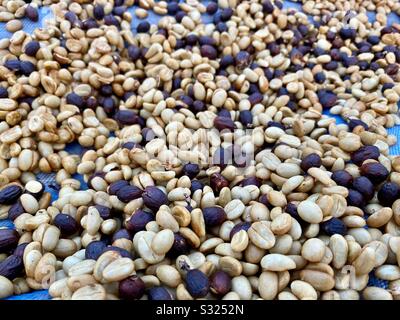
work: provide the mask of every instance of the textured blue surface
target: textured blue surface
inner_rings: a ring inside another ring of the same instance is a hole
[[[32,33],[35,28],[39,28],[44,26],[43,21],[51,15],[50,9],[46,7],[39,8],[39,15],[40,19],[37,23],[32,22],[27,19],[23,19],[24,29],[27,32]],[[42,290],[7,298],[4,300],[46,300],[51,299],[46,290]],[[51,193],[53,202],[58,198],[57,187],[54,181],[54,175],[39,175],[38,179],[45,183],[46,187],[46,191]],[[385,288],[387,288],[388,282],[377,278],[373,272],[371,272],[368,286],[375,286]],[[81,154],[82,150],[78,143],[73,143],[66,148],[67,151],[74,154]],[[138,19],[134,14],[136,7],[135,5],[127,10],[132,13],[133,19],[132,25],[133,31],[142,20]],[[0,39],[11,36],[13,35],[5,30],[5,23],[0,23]],[[301,4],[285,1],[283,3],[284,8],[296,8],[301,10]],[[393,13],[389,15],[388,24],[396,23],[400,23],[400,18]],[[400,126],[388,129],[389,134],[395,135],[400,139]],[[390,154],[395,155],[400,155],[400,143],[390,148]],[[149,16],[146,20],[154,23],[160,16],[150,11]],[[13,225],[11,221],[4,220],[0,221],[0,227],[13,228]],[[87,189],[87,185],[83,180],[82,176],[76,174],[73,177],[81,182],[81,189]],[[323,113],[329,115],[336,119],[337,123],[345,123],[343,119],[339,116],[333,115],[328,112]],[[207,14],[203,16],[203,23],[212,23],[212,17]],[[375,20],[375,13],[369,13],[368,15],[371,21]],[[208,0],[202,2],[207,5]],[[309,18],[311,23],[312,18]]]

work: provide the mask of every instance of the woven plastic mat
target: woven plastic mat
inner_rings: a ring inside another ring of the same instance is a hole
[[[43,21],[52,16],[51,10],[47,7],[41,7],[39,10],[39,22],[33,22],[27,19],[23,19],[24,31],[31,33],[33,32],[35,28],[41,28],[45,26]],[[52,201],[57,200],[59,187],[55,181],[55,174],[38,174],[37,176],[38,180],[44,183],[46,187],[45,191],[49,192],[52,196]],[[42,290],[9,297],[4,300],[49,300],[51,298],[47,290]],[[387,289],[388,285],[388,281],[377,278],[373,272],[371,272],[368,284],[368,286],[375,286]],[[81,154],[83,150],[78,143],[72,143],[66,147],[66,151],[73,154]],[[135,16],[134,12],[137,7],[133,6],[127,10],[131,13],[133,18],[132,25],[132,30],[135,30],[139,22],[142,21]],[[287,1],[283,1],[283,6],[284,8],[301,10],[301,6],[299,3]],[[12,37],[12,33],[5,31],[5,23],[0,23],[0,39]],[[155,24],[161,16],[160,16],[151,11],[146,19],[144,19]],[[400,141],[400,126],[396,126],[388,129],[388,133],[397,136]],[[13,223],[9,220],[0,220],[0,228],[14,228]],[[393,23],[400,23],[400,17],[392,13],[389,15],[388,22],[389,25]],[[390,148],[390,155],[400,155],[400,143],[398,143]],[[81,189],[83,190],[87,189],[87,185],[84,181],[81,175],[77,174],[73,177],[81,182]],[[337,123],[346,123],[340,116],[333,115],[328,112],[323,113],[335,118]],[[203,17],[204,23],[212,23],[212,17],[206,14]],[[368,16],[371,22],[375,20],[375,14],[369,11]],[[207,0],[202,2],[206,4],[210,1]],[[312,22],[312,18],[310,17],[310,22]]]

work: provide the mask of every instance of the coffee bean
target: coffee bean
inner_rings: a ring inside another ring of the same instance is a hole
[[[147,223],[154,220],[154,217],[152,213],[145,211],[141,210],[137,210],[131,217],[126,224],[126,226],[127,230],[132,232],[135,233],[144,230]]]
[[[222,224],[227,218],[226,214],[223,208],[217,207],[208,207],[203,209],[203,214],[206,226],[211,227],[217,226]]]
[[[213,173],[210,177],[210,186],[213,190],[215,192],[218,194],[224,187],[228,187],[229,185],[229,183],[227,179],[220,174],[218,173]]]
[[[119,283],[118,289],[119,293],[119,297],[124,300],[135,300],[139,299],[144,295],[145,291],[145,283],[137,276],[132,276],[128,278],[123,280]]]
[[[338,171],[334,171],[331,177],[331,179],[335,181],[339,186],[349,187],[352,185],[353,179],[352,175],[350,174],[345,170],[336,170]]]
[[[168,204],[168,199],[166,194],[158,188],[154,186],[150,186],[145,188],[145,190],[142,195],[143,201],[146,206],[155,212],[163,205]]]
[[[364,161],[368,159],[372,159],[377,160],[380,154],[379,149],[375,146],[371,146],[367,145],[362,147],[356,151],[355,151],[351,154],[351,158],[352,162],[359,166],[361,166]]]
[[[378,192],[377,196],[379,201],[381,205],[385,206],[390,207],[392,206],[393,202],[400,198],[400,189],[399,185],[393,182],[387,182],[383,184]]]
[[[0,253],[6,253],[16,247],[19,239],[19,235],[17,231],[9,229],[0,229]]]
[[[71,216],[67,214],[60,213],[58,214],[57,214],[53,221],[54,225],[58,227],[60,230],[62,235],[67,236],[73,235],[75,233],[79,230],[79,226],[76,220]]]
[[[157,286],[150,289],[149,288],[148,295],[148,299],[151,300],[173,300],[172,296],[171,295],[168,291],[168,290],[163,287],[159,286]]]
[[[228,293],[231,289],[231,277],[225,272],[221,270],[220,270],[218,271],[217,271],[211,276],[210,281],[210,288],[213,293],[219,296],[222,296]]]
[[[319,168],[321,165],[322,164],[321,159],[319,155],[315,153],[313,153],[308,155],[302,160],[302,161],[300,165],[301,169],[305,172],[307,172],[309,168],[315,167]]]
[[[9,185],[0,190],[0,204],[4,204],[5,205],[9,204],[13,204],[21,195],[23,191],[21,187],[13,184],[14,185]]]
[[[200,298],[205,296],[208,294],[210,287],[210,283],[208,278],[202,271],[195,269],[191,270],[189,270],[186,275],[185,284],[186,282],[186,288],[193,298]]]

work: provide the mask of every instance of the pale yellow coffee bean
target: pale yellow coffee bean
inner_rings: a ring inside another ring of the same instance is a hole
[[[14,291],[14,287],[12,282],[10,280],[5,277],[0,275],[0,297],[1,299],[13,295]]]

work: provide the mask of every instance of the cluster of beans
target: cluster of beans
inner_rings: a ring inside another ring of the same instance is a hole
[[[0,41],[0,218],[12,220],[16,230],[0,229],[0,297],[46,288],[54,299],[148,299],[152,300],[231,299],[400,299],[400,156],[389,156],[389,148],[398,141],[384,129],[400,123],[397,104],[400,99],[400,30],[397,25],[386,26],[384,17],[371,24],[364,13],[339,11],[323,16],[314,26],[304,13],[283,9],[280,0],[218,0],[205,5],[200,1],[174,2],[137,1],[140,7],[163,15],[155,26],[143,20],[131,31],[132,16],[127,10],[135,1],[93,1],[65,1],[52,5],[56,17],[30,35],[18,29],[11,38]],[[35,174],[55,173],[59,197],[53,201]],[[79,156],[63,150],[70,142],[77,142],[85,149]],[[346,124],[336,124],[334,119],[322,114],[325,109],[344,117]],[[387,282],[387,289],[367,284],[375,276]],[[82,175],[89,188],[84,191],[74,174]],[[201,14],[212,17],[213,24],[203,24]]]
[[[9,0],[4,1],[0,1],[0,22],[5,22],[5,30],[11,32],[15,32],[23,28],[23,22],[19,19],[25,18],[31,22],[39,22],[39,14],[38,7],[42,5],[42,1],[30,1],[28,2],[16,0],[17,1]],[[48,4],[52,3],[47,3],[43,2],[43,4]]]

